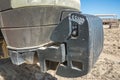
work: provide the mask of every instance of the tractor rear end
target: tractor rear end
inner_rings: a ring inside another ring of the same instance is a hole
[[[78,77],[84,75],[86,75],[91,69],[94,65],[98,58],[103,48],[103,31],[102,20],[99,18],[95,16],[81,13],[79,7],[80,9],[80,4],[79,0],[64,0],[66,1],[59,0],[55,0],[51,1],[47,0],[40,1],[42,0],[31,0],[27,1],[28,0],[21,1],[15,0],[11,0],[11,6],[7,9],[2,8],[1,12],[0,13],[0,20],[1,30],[5,40],[6,41],[11,60],[12,60],[13,64],[20,65],[24,63],[29,63],[33,64],[36,53],[37,54],[42,72],[46,72],[49,70],[55,70],[57,75],[59,75],[65,77]],[[4,7],[4,5],[0,6],[0,7]]]

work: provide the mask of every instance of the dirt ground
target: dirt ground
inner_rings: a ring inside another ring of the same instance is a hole
[[[1,60],[0,63],[0,80],[120,80],[120,26],[119,28],[109,29],[104,29],[105,40],[104,43],[104,49],[99,58],[97,62],[94,67],[88,75],[78,78],[71,79],[65,78],[60,77],[55,75],[54,77],[49,74],[46,73],[46,74],[41,73],[39,67],[36,65],[28,65],[24,64],[19,66],[13,65],[10,60],[11,59]]]

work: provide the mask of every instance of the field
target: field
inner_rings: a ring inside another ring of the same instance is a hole
[[[58,80],[56,79],[61,80],[120,80],[120,26],[119,28],[105,29],[104,30],[105,39],[104,42],[104,49],[99,58],[97,62],[94,67],[88,75],[78,78],[71,79],[59,77],[59,76],[54,75],[54,77],[49,74],[46,73],[46,74],[41,73],[39,67],[36,65],[28,65],[24,64],[19,66],[13,65],[10,60],[11,59],[1,60],[0,63],[0,80]]]

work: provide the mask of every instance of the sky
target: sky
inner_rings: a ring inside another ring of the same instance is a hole
[[[120,20],[120,0],[81,0],[81,9],[82,13],[89,14],[117,14],[117,15]]]

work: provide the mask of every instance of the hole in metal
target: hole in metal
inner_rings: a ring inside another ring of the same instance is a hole
[[[47,71],[48,70],[56,70],[57,66],[58,66],[59,62],[55,62],[46,60]]]
[[[73,67],[77,68],[81,70],[83,70],[83,63],[82,62],[72,61],[72,63]]]

